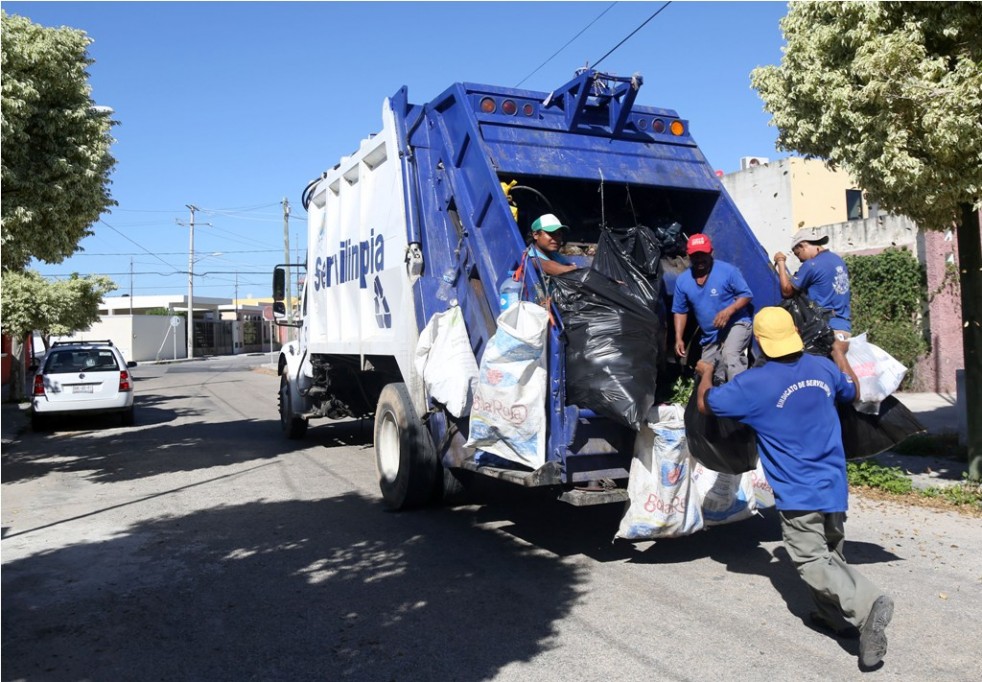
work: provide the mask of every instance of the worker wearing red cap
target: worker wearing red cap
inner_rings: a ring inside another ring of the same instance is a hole
[[[717,383],[730,380],[748,368],[746,352],[751,339],[751,309],[752,293],[740,271],[730,264],[714,259],[712,242],[706,234],[693,234],[687,241],[687,251],[690,261],[690,268],[679,275],[676,281],[672,309],[674,320],[676,354],[681,357],[687,354],[683,337],[690,311],[694,314],[701,330],[702,360],[714,365]]]

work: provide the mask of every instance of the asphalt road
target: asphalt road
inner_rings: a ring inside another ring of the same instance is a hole
[[[982,605],[982,521],[968,517],[852,497],[846,556],[897,600],[884,667],[866,674],[858,669],[855,641],[833,638],[806,625],[810,601],[783,548],[773,514],[658,543],[613,542],[621,507],[573,508],[536,494],[484,485],[480,505],[389,514],[381,506],[373,465],[370,423],[318,424],[298,443],[281,438],[276,413],[277,377],[252,370],[265,356],[137,367],[137,426],[122,429],[114,422],[66,422],[50,433],[27,433],[4,447],[2,462],[2,676],[3,680],[847,680],[863,677],[896,680],[982,680],[978,643]]]

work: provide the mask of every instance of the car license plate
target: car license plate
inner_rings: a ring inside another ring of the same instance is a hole
[[[77,394],[80,393],[93,393],[93,385],[74,385],[73,388],[73,393]]]

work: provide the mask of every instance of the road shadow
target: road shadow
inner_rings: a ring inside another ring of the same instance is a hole
[[[576,601],[583,570],[492,530],[475,528],[472,518],[445,510],[386,515],[376,501],[350,494],[332,499],[235,505],[137,523],[112,539],[77,544],[6,562],[3,569],[3,679],[39,680],[120,679],[215,680],[488,680],[505,666],[526,662],[555,645],[556,627]]]
[[[16,447],[3,450],[2,483],[20,482],[45,476],[53,472],[77,473],[94,482],[107,483],[138,479],[167,473],[191,471],[270,459],[311,446],[310,442],[288,440],[283,436],[278,419],[242,419],[216,423],[178,421],[178,417],[191,416],[195,414],[163,407],[173,398],[156,399],[145,395],[137,405],[135,426],[119,428],[118,415],[58,420],[49,431],[36,432],[29,428],[21,434]],[[356,442],[360,437],[353,427],[343,427],[340,438]],[[332,432],[329,428],[323,436],[328,438]]]

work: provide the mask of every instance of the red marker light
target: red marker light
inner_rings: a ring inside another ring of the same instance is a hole
[[[505,114],[512,115],[516,114],[518,108],[516,103],[512,100],[508,99],[503,102],[502,106],[502,110]]]
[[[486,97],[481,100],[480,107],[482,112],[487,114],[494,113],[497,107],[495,102],[491,97]]]
[[[523,105],[522,111],[524,115],[528,117],[532,116],[534,112],[534,107],[531,103],[527,103]]]
[[[665,130],[665,124],[663,120],[659,119],[655,119],[652,123],[652,130],[657,133],[663,133]]]

